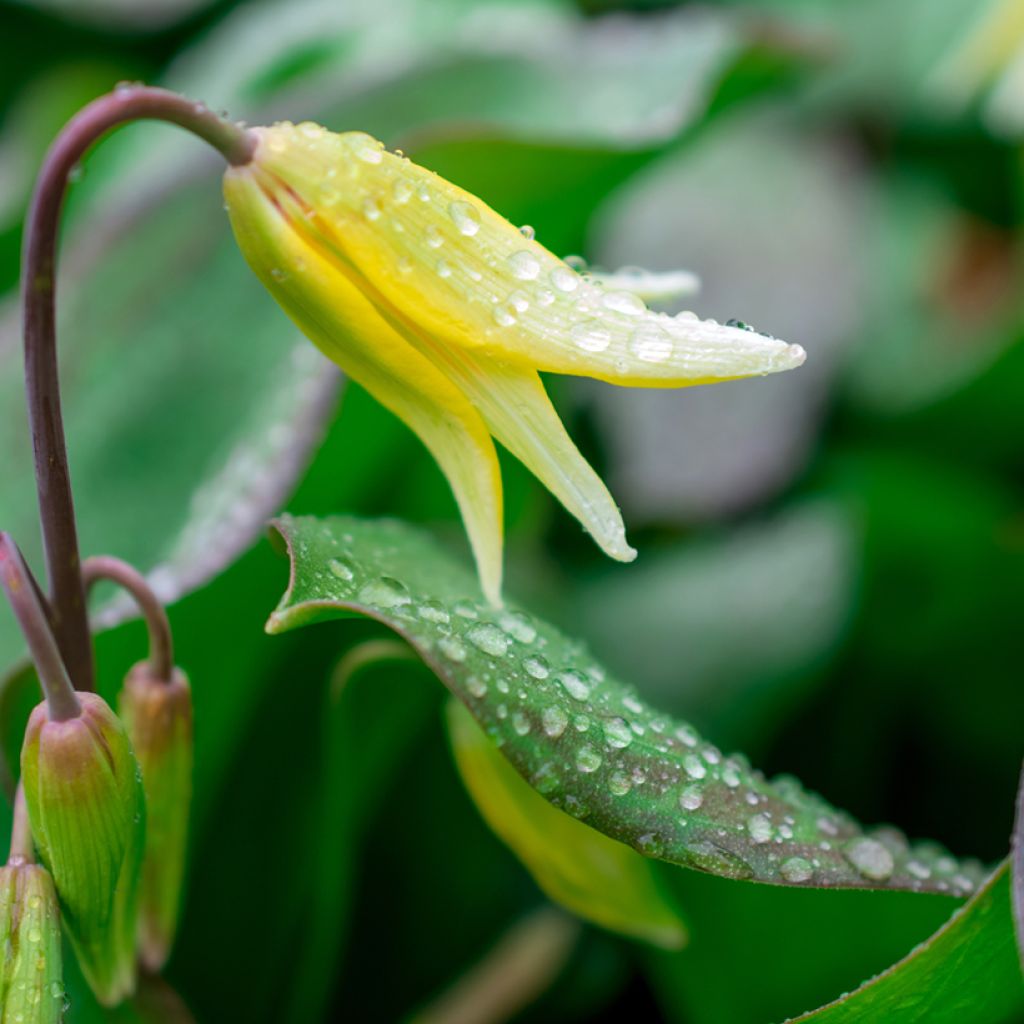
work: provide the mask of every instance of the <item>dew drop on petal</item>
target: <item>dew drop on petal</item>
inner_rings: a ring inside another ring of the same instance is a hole
[[[508,327],[515,325],[517,321],[515,312],[507,306],[497,306],[493,312],[493,319],[499,326]]]
[[[519,233],[525,238],[532,241],[535,237],[535,231],[533,227],[527,224],[528,225],[522,225],[519,229]]]
[[[399,204],[404,204],[408,202],[412,195],[413,191],[412,185],[406,180],[399,178],[394,183],[392,190],[394,201]]]
[[[629,726],[624,719],[617,717],[604,722],[604,732],[606,740],[611,747],[621,749],[626,747],[632,742],[633,736]]]
[[[379,219],[381,215],[381,209],[377,202],[372,198],[367,198],[363,204],[363,212],[365,217],[371,221],[375,221]]]
[[[646,311],[646,307],[641,299],[631,293],[623,291],[612,291],[605,294],[602,299],[602,303],[607,309],[631,316],[640,316]]]
[[[769,842],[772,838],[773,830],[770,819],[765,814],[753,814],[747,821],[746,825],[748,833],[752,842],[758,844]]]
[[[528,615],[517,610],[503,613],[499,619],[500,626],[519,643],[530,644],[536,639],[537,631]]]
[[[441,603],[435,600],[429,599],[420,604],[417,609],[417,613],[421,619],[437,624],[446,624],[450,621],[450,616]]]
[[[699,786],[691,785],[684,788],[679,798],[680,807],[687,811],[694,811],[699,809],[703,803],[703,795]]]
[[[629,776],[620,771],[616,771],[611,774],[608,783],[608,790],[614,796],[622,796],[627,794],[632,788],[632,782]]]
[[[813,876],[813,868],[810,862],[803,857],[795,856],[787,859],[780,865],[780,875],[787,881],[793,883],[801,883],[810,880]]]
[[[328,568],[332,575],[344,582],[349,582],[353,580],[355,575],[355,571],[352,562],[347,558],[343,556],[338,556],[329,560],[328,564]]]
[[[695,754],[689,754],[683,760],[683,766],[688,775],[692,778],[697,779],[701,779],[705,777],[707,773],[706,767],[703,761]]]
[[[472,627],[467,634],[467,638],[471,644],[479,650],[495,657],[505,656],[509,644],[509,640],[502,630],[492,624],[484,623]]]
[[[367,582],[360,590],[358,596],[360,602],[383,608],[395,608],[410,604],[412,599],[405,585],[392,577],[382,576]]]
[[[439,277],[444,279],[449,278],[452,274],[452,269],[446,261],[442,260],[438,260],[435,268]]]
[[[428,246],[435,249],[441,247],[444,243],[444,236],[435,225],[430,225],[426,228],[425,235],[426,241]]]
[[[536,279],[539,275],[541,267],[536,257],[528,251],[523,250],[514,253],[508,257],[508,263],[514,278],[527,281]]]
[[[579,280],[578,276],[565,266],[558,266],[553,269],[550,274],[550,279],[555,288],[565,293],[570,293],[576,290],[579,284]]]
[[[672,355],[673,343],[667,332],[655,324],[646,324],[637,328],[630,337],[629,348],[632,354],[641,361],[655,363],[664,362]]]
[[[892,875],[895,866],[892,854],[884,845],[876,840],[864,837],[852,840],[843,848],[844,856],[862,876],[871,880],[884,881]]]
[[[590,696],[590,687],[581,673],[573,669],[569,669],[559,673],[557,678],[559,682],[572,698],[579,701],[585,701]]]
[[[449,203],[448,212],[458,231],[463,235],[471,237],[477,234],[480,228],[479,214],[471,204],[460,200]]]
[[[575,324],[570,330],[569,334],[575,345],[586,352],[597,353],[606,350],[609,346],[611,339],[610,332],[596,320],[586,320]]]
[[[466,647],[458,640],[452,637],[445,637],[440,640],[438,644],[438,648],[443,655],[452,662],[459,663],[463,662],[467,655]]]
[[[539,680],[546,679],[550,673],[550,669],[545,657],[538,655],[527,657],[523,663],[526,671],[532,678]]]

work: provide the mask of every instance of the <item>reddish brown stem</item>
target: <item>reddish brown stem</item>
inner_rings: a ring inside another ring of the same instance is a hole
[[[246,163],[252,155],[252,135],[203,107],[169,91],[141,86],[123,86],[86,106],[65,126],[48,151],[33,194],[25,226],[22,272],[23,329],[27,396],[34,451],[39,505],[49,584],[48,614],[63,660],[78,689],[93,689],[93,663],[61,409],[55,337],[55,277],[59,222],[69,177],[86,152],[111,129],[137,119],[157,119],[179,125],[208,142],[233,165]]]

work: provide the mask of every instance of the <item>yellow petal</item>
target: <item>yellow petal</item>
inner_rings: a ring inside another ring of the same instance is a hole
[[[804,360],[803,349],[748,329],[699,320],[692,312],[674,316],[650,311],[634,292],[606,290],[599,281],[582,276],[469,193],[403,158],[384,151],[380,143],[363,133],[332,134],[314,125],[282,125],[260,130],[254,162],[308,210],[308,225],[349,271],[352,280],[376,306],[414,316],[419,331],[446,347],[482,352],[495,360],[531,369],[595,377],[621,385],[675,387],[770,373],[799,366]]]
[[[435,357],[479,411],[494,437],[522,462],[587,530],[606,554],[619,561],[633,561],[637,553],[627,542],[621,513],[601,479],[583,457],[567,433],[536,372],[514,366],[500,366],[485,356],[457,350],[447,352],[434,347]]]
[[[224,189],[230,219],[239,245],[252,269],[298,327],[331,359],[418,434],[448,478],[467,529],[485,596],[499,605],[502,568],[502,490],[497,456],[488,431],[479,414],[451,382],[382,320],[377,311],[334,262],[306,241],[285,198],[263,190],[258,168],[250,165],[231,169],[225,176]]]
[[[543,891],[552,899],[578,915],[601,926],[670,949],[682,948],[688,935],[679,913],[659,884],[654,865],[631,848],[608,837],[554,807],[529,786],[483,732],[465,707],[453,699],[448,704],[449,735],[459,772],[480,813],[498,836],[515,852]]]
[[[683,270],[651,272],[637,267],[625,267],[613,272],[603,272],[591,271],[587,275],[607,290],[628,292],[645,302],[663,302],[696,294],[700,291],[700,278],[692,272]]]

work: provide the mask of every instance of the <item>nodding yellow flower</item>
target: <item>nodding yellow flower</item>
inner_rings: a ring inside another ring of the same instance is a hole
[[[500,603],[502,560],[502,489],[493,437],[520,459],[584,526],[607,555],[626,562],[633,559],[619,510],[603,483],[575,447],[544,390],[538,371],[591,377],[623,386],[678,387],[770,373],[799,366],[804,350],[744,327],[701,320],[689,312],[673,316],[649,310],[638,293],[578,272],[470,194],[358,132],[334,134],[312,123],[254,129],[257,141],[251,162],[227,170],[223,187],[235,236],[250,266],[301,330],[329,357],[416,432],[446,473],[466,525],[484,592],[493,603]]]

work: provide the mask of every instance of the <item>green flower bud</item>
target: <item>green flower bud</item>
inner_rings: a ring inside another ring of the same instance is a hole
[[[84,974],[100,1003],[113,1006],[135,990],[135,930],[138,878],[144,843],[144,798],[139,770],[125,728],[107,704],[94,693],[78,693],[82,715],[72,719],[52,720],[45,703],[36,707],[29,719],[21,757],[22,781],[33,835],[39,853],[53,877],[60,900],[66,929]]]
[[[12,861],[0,869],[0,940],[4,953],[0,976],[0,1021],[30,1024],[56,1024],[64,1018],[65,998],[62,975],[61,936],[57,895],[50,875],[41,865]]]
[[[191,691],[186,676],[176,668],[169,682],[155,677],[145,661],[131,669],[120,697],[119,709],[141,768],[147,808],[146,844],[140,884],[138,930],[138,948],[141,961],[150,971],[158,971],[164,964],[171,950],[177,925],[185,865],[193,756]]]

